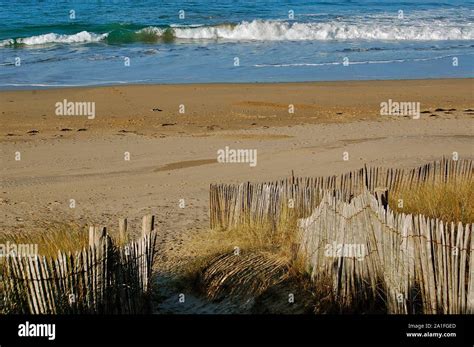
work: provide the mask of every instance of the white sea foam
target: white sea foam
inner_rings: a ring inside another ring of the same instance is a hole
[[[92,33],[85,31],[83,31],[78,33],[70,35],[62,34],[51,33],[23,38],[16,39],[16,43],[20,44],[29,45],[38,45],[52,43],[78,43],[97,42],[101,41],[107,37],[108,33],[100,34]],[[0,46],[5,46],[12,45],[15,41],[12,39],[0,41]]]
[[[349,61],[347,65],[379,64],[383,64],[402,63],[410,61],[416,62],[423,61],[428,61],[444,59],[451,58],[455,55],[444,55],[442,56],[438,56],[427,58],[409,58],[401,59],[379,60],[355,61]],[[343,65],[343,62],[326,62],[322,63],[291,63],[269,64],[258,64],[252,65],[257,68],[268,67],[301,67],[322,66],[339,65]]]
[[[15,42],[11,39],[7,39],[5,40],[1,40],[0,43],[0,47],[4,46],[8,46],[13,44]]]
[[[162,28],[150,26],[148,27],[146,27],[135,32],[138,33],[150,33],[155,34],[158,36],[162,36],[165,32],[166,30],[163,28]]]
[[[342,22],[338,21],[301,23],[297,22],[255,20],[250,22],[245,21],[235,25],[227,24],[212,26],[202,26],[194,25],[184,26],[172,25],[168,29],[160,27],[148,27],[141,29],[136,33],[151,33],[161,37],[169,30],[176,39],[208,40],[249,41],[305,41],[358,40],[424,40],[428,41],[451,40],[474,40],[474,24],[470,22],[454,24],[444,21],[430,20],[425,22],[421,21],[408,23],[401,23],[393,21],[359,22]],[[70,35],[52,33],[16,39],[17,43],[28,45],[36,45],[50,43],[75,43],[98,42],[107,39],[108,33],[94,33],[83,31],[78,33]],[[13,39],[0,41],[0,46],[7,46],[14,43]]]
[[[430,22],[428,26],[422,23],[416,25],[377,23],[366,24],[362,23],[353,24],[335,21],[322,23],[297,23],[274,21],[265,21],[255,20],[251,22],[243,22],[237,25],[222,25],[218,26],[193,28],[173,28],[174,36],[178,38],[189,39],[220,39],[241,41],[242,40],[270,41],[287,40],[413,40],[474,40],[474,27],[471,23],[457,26],[449,26],[444,22]]]

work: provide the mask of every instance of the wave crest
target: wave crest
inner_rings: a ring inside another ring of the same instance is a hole
[[[275,21],[263,21],[255,20],[251,22],[245,22],[235,25],[224,25],[193,28],[173,28],[175,38],[185,39],[209,39],[269,41],[287,40],[291,41],[304,40],[322,41],[339,40],[454,40],[474,40],[474,26],[468,25],[455,27],[447,26],[443,23],[429,23],[429,25],[403,25],[375,23],[371,24],[353,24],[337,22],[311,23],[294,23]]]
[[[156,27],[150,26],[134,32],[122,33],[111,32],[98,34],[93,32],[83,31],[71,35],[51,33],[24,38],[0,40],[0,46],[21,45],[38,45],[52,43],[77,43],[98,42],[106,40],[112,43],[125,43],[139,41],[150,41],[152,36],[158,39],[168,40],[175,39],[201,40],[256,41],[320,41],[343,40],[420,40],[429,41],[452,40],[474,40],[474,27],[473,23],[450,25],[442,21],[431,21],[414,25],[382,22],[368,24],[362,23],[351,23],[335,21],[302,23],[296,22],[254,20],[250,22],[245,21],[238,24],[224,24],[212,26],[182,26],[172,25],[168,27]]]
[[[107,37],[108,33],[101,34],[97,34],[86,31],[82,31],[71,35],[51,33],[23,38],[3,40],[0,45],[4,46],[13,45],[38,45],[52,43],[78,43],[97,42],[101,41]]]

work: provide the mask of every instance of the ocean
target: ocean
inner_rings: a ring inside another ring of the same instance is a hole
[[[206,0],[169,1],[137,0],[133,1],[93,0],[76,1],[30,0],[0,0],[0,88],[5,89],[160,83],[271,82],[401,79],[474,77],[474,1],[456,0],[414,0],[394,1],[389,0],[263,1],[231,0],[220,1]]]

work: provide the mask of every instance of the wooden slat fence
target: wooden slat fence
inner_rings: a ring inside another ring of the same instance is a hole
[[[290,213],[296,212],[299,218],[307,217],[319,204],[325,192],[331,190],[345,201],[349,201],[353,197],[360,194],[366,189],[373,193],[379,188],[386,189],[390,191],[407,188],[415,188],[419,185],[427,182],[438,183],[436,182],[465,181],[472,180],[474,172],[473,160],[452,160],[443,158],[442,160],[430,163],[410,170],[400,169],[390,169],[378,167],[365,167],[339,176],[317,177],[292,177],[272,182],[232,184],[210,184],[210,228],[225,229],[232,228],[242,224],[265,224],[276,225]],[[289,209],[290,201],[293,206]]]
[[[348,203],[333,196],[332,192],[327,192],[319,205],[308,218],[299,220],[300,234],[299,252],[305,260],[307,270],[316,283],[321,283],[328,279],[332,282],[332,291],[338,302],[349,307],[355,302],[366,299],[373,302],[379,297],[385,302],[388,313],[400,314],[415,313],[442,314],[474,313],[474,249],[473,224],[448,224],[419,215],[415,216],[395,213],[381,204],[375,196],[366,191]]]
[[[34,257],[11,256],[6,258],[3,277],[4,299],[6,310],[11,313],[42,314],[91,313],[142,313],[148,311],[150,287],[156,240],[156,232],[153,228],[152,217],[145,215],[141,239],[120,245],[113,241],[103,228],[91,227],[89,234],[89,246],[74,253],[59,252],[56,258],[35,255]],[[121,240],[126,228],[126,221],[121,220]]]

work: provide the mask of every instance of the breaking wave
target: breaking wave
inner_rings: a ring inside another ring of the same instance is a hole
[[[211,26],[201,26],[197,25],[185,26],[174,25],[163,27],[150,26],[134,31],[124,29],[114,30],[104,33],[96,33],[85,30],[74,34],[64,34],[52,33],[22,38],[13,38],[0,41],[0,46],[27,45],[41,45],[55,43],[69,44],[74,43],[87,43],[102,42],[112,44],[118,44],[136,42],[146,42],[174,40],[214,40],[237,41],[306,41],[357,40],[400,40],[419,41],[474,40],[474,26],[471,22],[453,25],[441,20],[436,21],[421,22],[417,24],[401,24],[393,22],[353,23],[335,21],[302,23],[296,22],[254,20],[250,22],[245,21],[237,24],[223,24]]]

